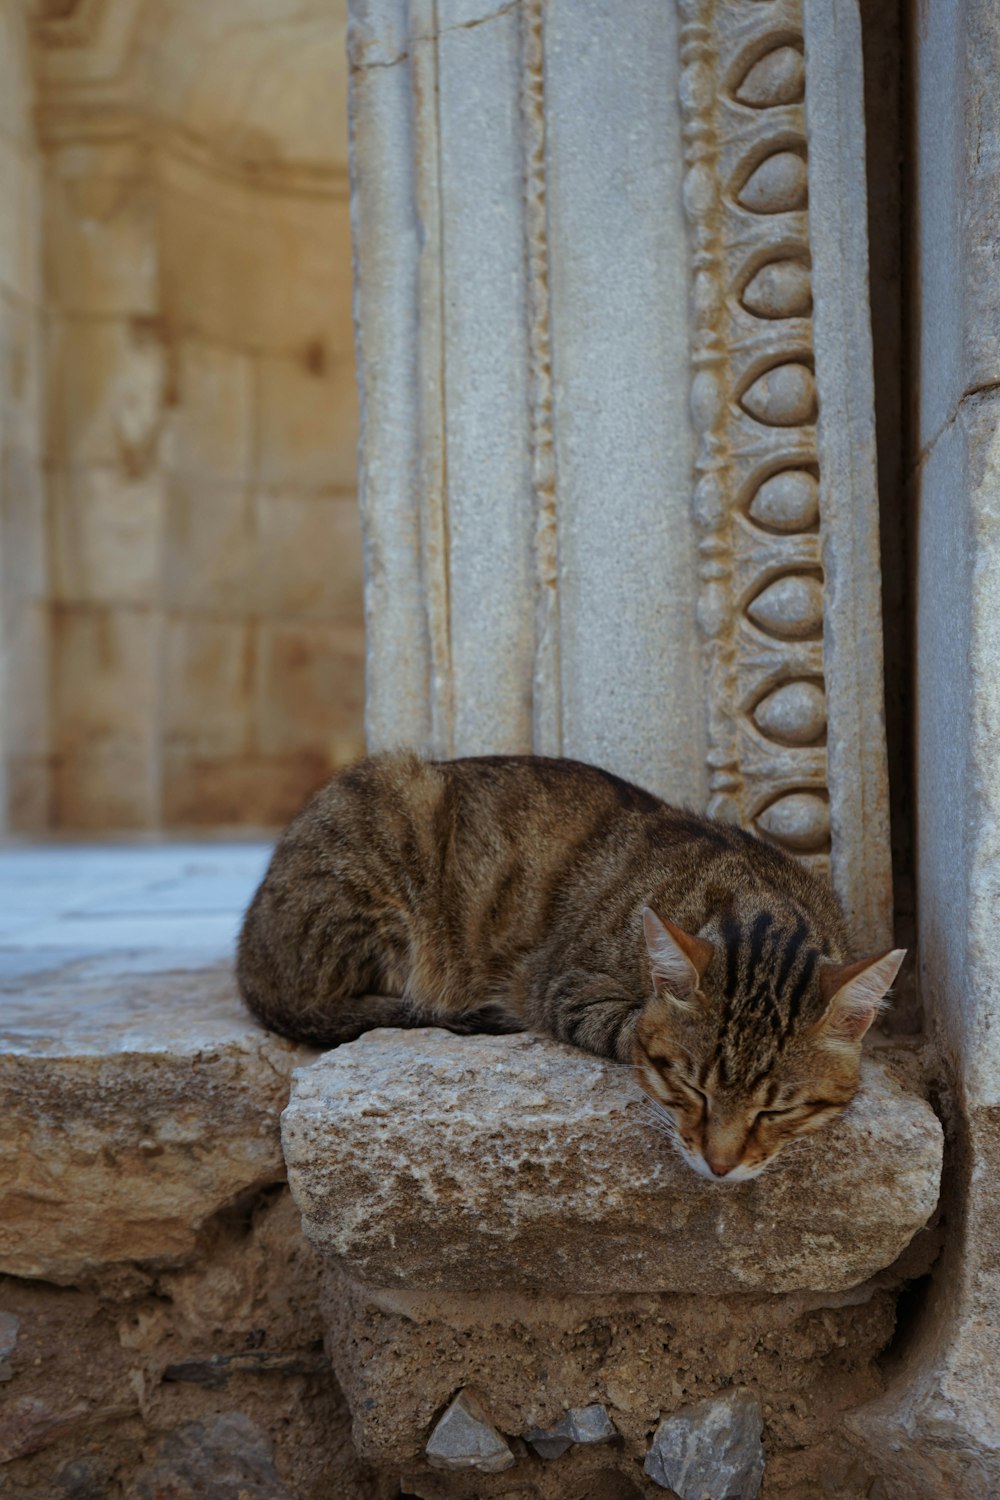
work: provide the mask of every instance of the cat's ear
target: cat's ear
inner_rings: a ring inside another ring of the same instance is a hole
[[[906,949],[898,949],[847,964],[825,963],[820,972],[820,987],[827,1008],[812,1030],[831,1043],[859,1043],[884,1005],[886,995],[893,982],[906,954]]]
[[[657,996],[666,993],[682,1006],[692,1004],[703,976],[713,955],[711,944],[695,936],[691,936],[673,923],[661,920],[651,908],[645,906],[642,913],[644,933],[651,966],[653,981]]]

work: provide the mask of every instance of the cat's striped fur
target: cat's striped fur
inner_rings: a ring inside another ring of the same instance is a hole
[[[286,831],[244,921],[237,971],[247,1005],[268,1027],[322,1047],[344,1042],[375,1026],[441,1024],[455,1030],[532,1029],[622,1061],[636,1061],[645,1090],[662,1106],[691,1163],[734,1178],[752,1155],[749,1129],[737,1161],[713,1149],[712,1121],[727,1121],[733,1106],[773,1114],[804,1078],[815,1096],[795,1125],[843,1108],[857,1087],[857,1050],[877,1003],[858,1005],[856,977],[843,969],[849,947],[843,919],[831,891],[783,853],[740,830],[679,811],[609,773],[571,761],[530,757],[485,757],[434,764],[404,752],[369,758],[344,772],[319,793]],[[850,980],[833,1006],[839,974]]]

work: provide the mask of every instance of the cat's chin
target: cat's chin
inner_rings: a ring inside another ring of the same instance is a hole
[[[770,1165],[774,1158],[772,1157],[754,1166],[739,1165],[723,1176],[717,1176],[711,1169],[703,1157],[696,1155],[688,1150],[678,1141],[676,1146],[685,1163],[701,1177],[717,1186],[722,1186],[749,1181],[759,1176]]]

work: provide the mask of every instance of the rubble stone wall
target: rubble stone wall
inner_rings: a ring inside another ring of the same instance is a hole
[[[166,1493],[178,1500],[388,1500],[399,1493],[399,1485],[376,1477],[354,1453],[347,1408],[324,1353],[317,1259],[301,1235],[297,1213],[284,1186],[242,1195],[204,1225],[192,1252],[168,1266],[121,1262],[78,1272],[70,1285],[0,1275],[0,1488],[6,1500],[155,1500]]]

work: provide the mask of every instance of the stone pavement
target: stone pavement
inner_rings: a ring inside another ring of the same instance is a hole
[[[17,976],[36,975],[71,963],[84,966],[93,974],[103,965],[118,973],[215,966],[230,959],[242,912],[266,866],[271,846],[263,842],[138,842],[37,844],[0,848],[0,985],[5,987]]]

